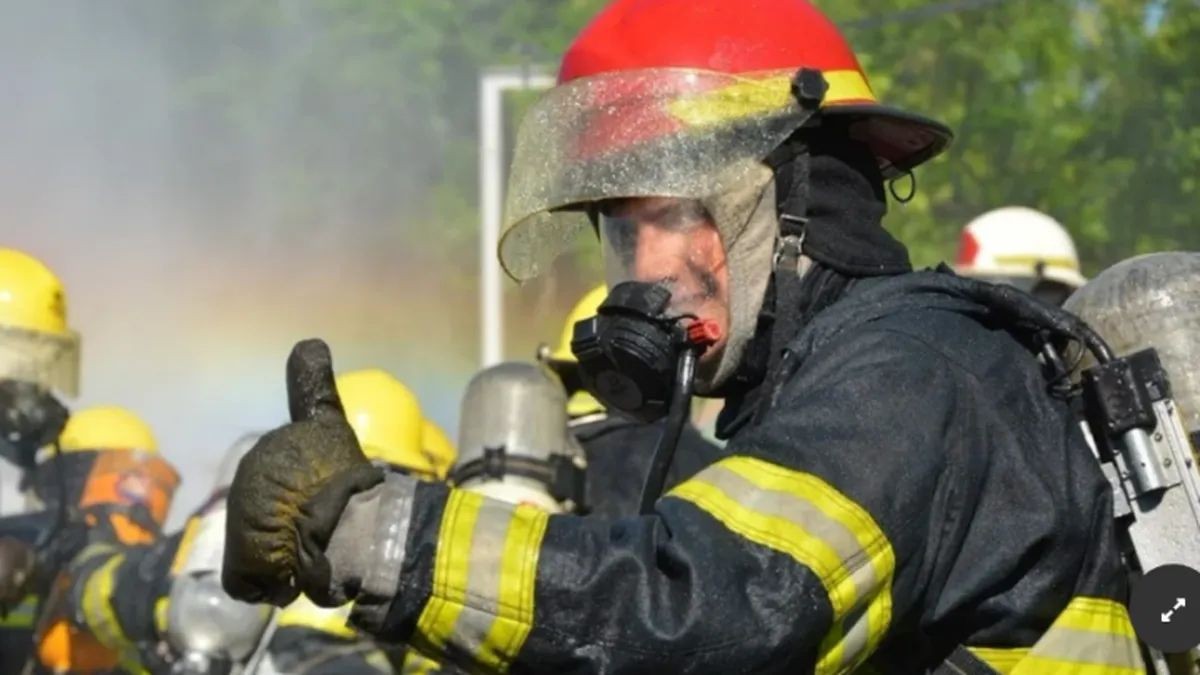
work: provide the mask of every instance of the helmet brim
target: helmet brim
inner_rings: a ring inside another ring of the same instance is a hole
[[[830,104],[822,108],[822,115],[851,119],[851,134],[855,139],[866,143],[879,160],[884,178],[896,178],[942,153],[953,141],[953,133],[948,126],[931,118],[889,106],[871,103]]]

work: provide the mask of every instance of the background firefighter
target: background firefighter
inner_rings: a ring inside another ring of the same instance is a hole
[[[252,433],[229,449],[207,501],[190,516],[183,529],[157,542],[138,546],[122,546],[102,541],[88,547],[72,565],[73,606],[79,625],[95,633],[128,672],[165,673],[178,666],[185,672],[217,672],[234,664],[245,668],[267,641],[256,672],[283,675],[376,675],[400,670],[409,661],[433,673],[421,658],[399,650],[394,656],[347,625],[349,608],[321,608],[302,597],[279,611],[272,622],[269,608],[238,603],[223,592],[218,582],[225,535],[225,501],[236,467],[258,436]],[[346,402],[346,417],[370,460],[387,470],[435,480],[445,476],[454,460],[455,450],[435,424],[423,418],[417,396],[395,377],[379,369],[365,369],[339,375],[337,385]],[[267,634],[268,622],[275,627]]]
[[[58,520],[59,514],[34,509],[29,496],[38,451],[53,444],[66,424],[68,412],[59,397],[74,397],[79,390],[79,335],[68,326],[65,291],[60,278],[42,262],[21,251],[0,247],[0,551],[0,673],[18,673],[32,654],[34,628],[39,602],[37,582],[46,570],[64,564],[72,552],[45,546],[35,553],[34,544],[45,543],[45,534]]]
[[[993,210],[976,217],[964,227],[960,237],[955,269],[961,275],[1016,287],[1052,304],[1060,305],[1088,280],[1080,273],[1080,263],[1073,240],[1067,230],[1052,217],[1028,207],[1011,206]]]

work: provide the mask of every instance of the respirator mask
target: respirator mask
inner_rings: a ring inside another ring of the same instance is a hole
[[[69,411],[47,389],[35,383],[4,378],[0,383],[0,456],[24,469],[32,469],[35,465],[38,450],[55,442],[67,422]]]
[[[645,423],[666,418],[642,492],[640,513],[650,513],[662,490],[677,443],[690,414],[692,390],[698,355],[718,338],[719,332],[715,322],[699,320],[693,315],[671,314],[672,294],[665,285],[626,281],[616,285],[598,309],[598,314],[575,324],[572,344],[586,388],[607,407],[621,411]]]

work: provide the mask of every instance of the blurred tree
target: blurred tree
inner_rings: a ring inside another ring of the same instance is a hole
[[[1016,1],[945,2],[859,0],[828,5],[834,19],[846,25],[880,96],[889,103],[934,114],[953,126],[958,138],[946,157],[920,170],[920,191],[910,204],[893,206],[889,224],[911,246],[916,262],[927,264],[953,255],[957,229],[978,212],[1008,204],[1022,204],[1041,209],[1060,219],[1074,233],[1086,271],[1093,272],[1131,254],[1167,248],[1200,248],[1200,228],[1193,217],[1200,205],[1195,186],[1200,160],[1195,139],[1200,130],[1196,86],[1200,22],[1194,2],[1119,0],[1051,1],[1033,4]],[[910,11],[922,7],[939,9],[938,13]]]
[[[1200,16],[1194,0],[1050,0],[1033,4],[1019,0],[816,0],[846,29],[884,102],[941,117],[957,131],[957,141],[945,157],[920,170],[917,195],[909,204],[893,204],[887,223],[911,248],[917,264],[952,258],[959,228],[977,213],[1006,204],[1025,204],[1053,214],[1073,232],[1089,273],[1133,253],[1166,248],[1200,248],[1200,187]],[[259,5],[223,0],[161,9],[164,39],[188,42],[174,67],[185,76],[178,103],[180,124],[201,127],[214,141],[192,171],[226,172],[225,190],[252,199],[254,191],[273,190],[288,194],[288,209],[263,216],[319,226],[365,218],[403,223],[404,238],[447,255],[473,245],[477,224],[477,77],[487,65],[551,63],[604,0],[414,0],[366,3],[348,0]],[[269,168],[233,166],[229,159],[248,143]]]

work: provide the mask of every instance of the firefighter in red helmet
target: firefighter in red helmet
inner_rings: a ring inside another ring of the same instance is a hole
[[[845,673],[869,666],[887,672],[1133,673],[1143,666],[1126,611],[1110,494],[1066,401],[1053,397],[1033,351],[1030,325],[1005,318],[1023,314],[1025,297],[939,270],[913,272],[906,249],[882,228],[886,181],[938,154],[951,139],[944,125],[879,105],[851,49],[831,24],[806,0],[615,0],[586,27],[563,58],[558,84],[525,118],[514,157],[501,259],[509,275],[522,280],[543,271],[575,231],[595,230],[601,241],[610,291],[595,317],[577,325],[571,343],[586,385],[605,405],[645,420],[675,413],[688,388],[727,401],[717,432],[728,440],[726,457],[670,490],[635,519],[551,515],[441,486],[381,475],[364,459],[339,410],[328,349],[319,340],[297,344],[287,365],[292,423],[265,436],[241,464],[232,491],[223,583],[238,598],[285,603],[301,591],[320,602],[354,601],[353,621],[368,631],[479,670],[529,672]]]

